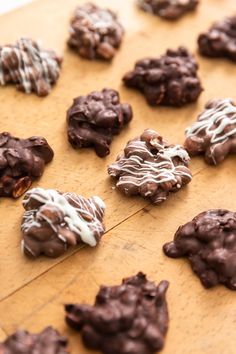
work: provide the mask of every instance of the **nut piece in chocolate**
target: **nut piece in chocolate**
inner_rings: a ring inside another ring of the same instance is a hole
[[[197,121],[190,127],[186,131],[186,136],[185,147],[191,156],[202,154],[205,154],[205,160],[208,164],[215,165],[220,163],[231,153],[236,153],[236,107],[231,98],[227,98],[225,99],[217,99],[210,101],[206,104],[205,109],[198,117]]]
[[[55,190],[39,188],[34,188],[27,192],[23,200],[23,204],[25,211],[21,225],[21,229],[23,233],[22,248],[26,256],[33,258],[40,256],[41,254],[55,258],[65,253],[69,246],[73,246],[82,242],[93,247],[97,245],[105,231],[103,220],[105,209],[105,205],[101,199],[95,196],[88,199],[73,193],[61,193]]]
[[[144,95],[149,105],[154,106],[158,105],[175,106],[181,106],[196,101],[203,89],[197,75],[198,65],[193,57],[186,48],[181,47],[176,50],[167,50],[166,54],[158,58],[147,58],[139,60],[135,65],[134,70],[129,72],[123,77],[123,81],[127,87],[130,87],[141,91]]]
[[[176,20],[187,12],[195,10],[199,2],[198,0],[138,0],[138,4],[141,9],[148,12],[152,13],[161,17],[168,20]]]
[[[203,56],[215,58],[227,58],[233,61],[236,61],[236,16],[232,16],[234,17],[229,17],[219,21],[213,24],[208,31],[199,35],[198,40],[199,51]]]
[[[166,143],[159,134],[153,130],[147,128],[139,138],[129,141],[122,154],[118,156],[116,162],[109,166],[108,171],[110,176],[118,180],[115,185],[120,191],[129,196],[134,195],[140,195],[143,197],[148,198],[154,203],[160,203],[166,200],[170,192],[177,192],[182,187],[190,182],[192,178],[191,173],[188,167],[189,156],[186,150],[181,145],[173,145]]]
[[[27,331],[19,330],[10,336],[2,343],[0,343],[0,353],[3,354],[57,354],[69,354],[67,347],[68,342],[66,338],[60,335],[58,331],[51,327],[47,327],[41,332],[37,334],[32,334]]]
[[[135,276],[123,280],[121,285],[112,287],[102,286],[97,294],[94,306],[74,304],[69,304],[65,306],[67,323],[73,328],[81,332],[84,343],[89,349],[98,350],[105,354],[153,354],[162,349],[164,345],[165,336],[168,328],[168,310],[165,296],[169,283],[166,281],[161,281],[158,286],[153,282],[148,281],[143,273],[140,272]]]
[[[39,96],[45,96],[49,94],[53,85],[55,84],[59,77],[60,73],[60,67],[63,59],[52,50],[44,50],[39,43],[28,38],[22,38],[15,43],[3,46],[0,46],[0,85],[15,84],[17,89],[26,93],[30,93],[34,92]]]
[[[121,44],[124,33],[124,30],[122,26],[119,22],[115,13],[108,9],[101,8],[91,3],[87,3],[77,7],[75,10],[70,23],[70,37],[68,41],[68,45],[77,52],[82,57],[89,59],[99,59],[110,60],[113,58]]]
[[[210,288],[218,284],[222,284],[232,290],[236,290],[236,213],[226,210],[218,209],[216,210],[209,210],[201,213],[192,220],[179,228],[176,233],[172,242],[165,244],[163,248],[166,255],[173,258],[186,257],[189,259],[192,269],[199,277],[204,287]]]
[[[53,159],[54,154],[51,148],[43,137],[35,136],[25,139],[21,139],[11,136],[10,133],[5,132],[0,134],[0,197],[9,197],[18,198],[28,189],[34,180],[38,178],[43,174],[45,165]]]
[[[69,109],[67,113],[68,133],[68,140],[74,148],[90,147],[94,147],[96,154],[100,157],[104,157],[110,153],[109,145],[111,144],[113,135],[118,134],[122,129],[126,125],[130,122],[133,116],[132,109],[130,105],[126,103],[120,103],[119,93],[114,90],[105,88],[100,92],[95,91],[85,96],[80,96],[74,99],[73,105]]]

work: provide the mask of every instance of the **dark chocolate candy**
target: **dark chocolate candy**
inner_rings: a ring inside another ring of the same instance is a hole
[[[123,280],[121,285],[112,287],[102,286],[97,294],[94,306],[74,304],[69,304],[65,306],[67,323],[73,328],[81,332],[84,343],[88,348],[101,351],[105,354],[152,354],[162,349],[164,345],[164,340],[168,326],[168,311],[165,297],[168,286],[168,281],[162,281],[158,286],[153,282],[148,281],[143,273],[138,273],[137,275]]]
[[[184,257],[188,257],[193,270],[199,277],[204,287],[209,288],[219,284],[223,284],[231,290],[236,290],[236,213],[226,210],[216,209],[218,210],[209,210],[198,215],[191,221],[184,225],[179,227],[172,242],[165,244],[163,248],[166,255],[173,258]]]

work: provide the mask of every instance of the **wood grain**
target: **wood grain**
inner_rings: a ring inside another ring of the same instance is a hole
[[[175,23],[166,22],[139,11],[132,0],[98,0],[94,2],[117,10],[126,29],[126,35],[121,49],[111,64],[83,60],[68,50],[65,45],[70,14],[75,6],[84,1],[74,0],[50,0],[39,0],[22,9],[1,17],[0,43],[12,42],[23,35],[42,39],[45,47],[51,47],[64,54],[64,62],[61,77],[51,94],[44,99],[18,92],[12,87],[0,88],[1,130],[23,137],[39,134],[45,136],[55,150],[55,160],[46,168],[44,176],[34,185],[76,192],[85,196],[98,195],[104,199],[107,205],[106,219],[107,233],[97,249],[84,248],[71,250],[65,256],[55,260],[41,258],[34,261],[27,260],[20,252],[20,222],[23,211],[20,201],[2,200],[0,204],[0,247],[1,251],[0,266],[1,276],[0,299],[0,327],[9,334],[19,327],[37,331],[50,323],[69,336],[73,354],[78,353],[82,354],[89,353],[81,344],[79,335],[69,330],[64,323],[63,302],[92,302],[100,284],[119,284],[122,278],[141,270],[147,273],[150,279],[157,281],[167,279],[171,282],[168,298],[171,319],[164,354],[235,354],[234,332],[236,317],[235,293],[220,286],[207,292],[201,285],[198,279],[193,275],[187,262],[166,258],[162,252],[162,244],[171,239],[178,226],[205,209],[222,207],[236,210],[234,191],[236,186],[235,176],[236,172],[235,157],[231,156],[217,168],[208,167],[200,157],[192,160],[191,167],[194,177],[188,187],[173,195],[163,205],[154,206],[139,198],[126,198],[113,189],[106,172],[107,165],[113,161],[129,139],[138,135],[146,128],[150,127],[160,132],[171,142],[182,143],[184,138],[184,130],[193,121],[209,98],[230,96],[236,100],[235,85],[236,66],[228,61],[203,59],[196,54],[201,67],[199,71],[205,90],[197,103],[180,109],[148,107],[141,94],[123,87],[120,79],[138,58],[150,55],[160,55],[169,47],[173,48],[183,44],[195,52],[197,34],[208,27],[213,20],[232,13],[236,2],[232,0],[203,0],[196,14],[191,14]],[[106,86],[118,89],[123,100],[132,104],[134,111],[134,119],[130,126],[114,139],[111,148],[111,154],[105,159],[98,159],[92,150],[74,151],[67,142],[66,135],[65,113],[74,97]],[[4,334],[0,331],[0,341]]]

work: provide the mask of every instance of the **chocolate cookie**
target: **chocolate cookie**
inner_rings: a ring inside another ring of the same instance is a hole
[[[77,52],[82,57],[89,59],[100,59],[111,60],[116,53],[116,50],[120,47],[124,33],[124,30],[122,26],[119,22],[115,13],[108,9],[103,9],[91,3],[87,3],[76,8],[72,17],[70,25],[70,37],[68,41],[68,45]]]
[[[126,86],[137,89],[143,93],[149,105],[153,106],[157,105],[176,106],[182,106],[188,103],[196,101],[202,91],[201,84],[197,75],[198,65],[193,57],[186,48],[181,47],[177,50],[167,50],[166,54],[158,58],[149,58],[143,59],[137,62],[133,71],[128,72],[123,78],[123,80]]]
[[[65,354],[69,354],[67,347],[68,342],[66,338],[60,335],[59,332],[51,327],[47,327],[41,332],[37,334],[32,334],[27,331],[19,330],[12,335],[7,338],[3,343],[0,343],[0,353],[3,354]]]
[[[117,134],[121,131],[123,127],[131,121],[133,115],[131,106],[126,103],[120,103],[119,93],[117,91],[110,89],[104,89],[100,92],[95,91],[86,96],[80,96],[74,99],[73,104],[67,113],[68,133],[68,140],[74,148],[88,147],[93,146],[96,152],[99,157],[103,157],[109,154],[110,152],[109,146],[111,143],[113,135]]]
[[[229,153],[236,153],[236,107],[232,99],[227,98],[225,99],[216,99],[211,101],[206,104],[205,109],[198,117],[197,122],[186,130],[186,136],[185,147],[191,155],[205,154],[205,159],[207,163],[216,165],[223,161]]]
[[[51,50],[44,50],[39,43],[28,38],[22,38],[15,43],[3,46],[0,46],[0,85],[15,84],[17,89],[26,93],[34,92],[39,96],[45,96],[49,94],[53,85],[55,84],[59,77],[62,58],[53,51]]]
[[[199,2],[198,0],[138,0],[138,4],[141,9],[148,12],[152,13],[168,20],[175,20],[177,19],[186,13],[195,9],[196,9],[197,6]]]
[[[29,188],[33,181],[42,175],[44,170],[45,164],[49,163],[53,158],[53,151],[44,138],[35,136],[27,139],[21,139],[11,136],[9,133],[5,132],[0,134],[0,197],[9,197],[18,198]]]
[[[122,285],[109,287],[102,286],[97,294],[94,306],[74,304],[69,304],[65,306],[67,323],[73,328],[81,332],[84,343],[89,349],[99,350],[105,354],[153,354],[162,349],[164,345],[164,340],[168,327],[168,311],[165,296],[169,283],[163,280],[158,286],[153,282],[148,281],[143,273],[138,273],[137,275],[123,280]]]
[[[30,257],[37,257],[42,254],[51,257],[57,257],[63,254],[71,245],[75,245],[82,242],[93,247],[97,244],[104,233],[103,219],[105,210],[105,206],[103,202],[100,198],[95,196],[89,199],[77,195],[73,193],[61,193],[55,190],[50,189],[34,188],[27,192],[23,200],[23,205],[25,209],[21,226],[21,229],[24,235],[22,243],[23,252]]]
[[[227,58],[233,61],[236,61],[236,16],[232,16],[234,17],[229,17],[217,22],[213,24],[207,32],[200,34],[198,41],[199,50],[202,55],[209,57],[222,57]]]
[[[170,192],[176,192],[183,186],[189,183],[192,178],[191,173],[188,167],[189,156],[186,150],[181,145],[171,145],[165,142],[159,134],[153,130],[147,128],[139,138],[129,141],[124,150],[124,154],[118,155],[116,162],[109,166],[108,171],[109,175],[117,179],[116,185],[119,190],[125,194],[130,196],[139,194],[143,197],[148,198],[154,203],[160,203],[166,200]]]
[[[191,264],[193,270],[199,277],[204,287],[209,288],[219,284],[223,284],[232,290],[236,290],[236,213],[221,209],[217,210],[210,210],[202,213],[197,216],[191,221],[184,225],[179,227],[174,237],[174,241],[169,243],[165,244],[163,248],[166,255],[173,258],[183,257],[187,257]]]

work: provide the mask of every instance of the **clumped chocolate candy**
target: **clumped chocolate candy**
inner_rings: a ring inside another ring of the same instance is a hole
[[[91,3],[87,3],[77,7],[74,12],[70,25],[70,37],[68,41],[68,45],[77,52],[82,57],[89,59],[100,59],[111,60],[116,53],[116,50],[120,47],[124,33],[124,30],[122,26],[119,22],[115,13],[108,9],[103,9]]]
[[[219,21],[213,24],[207,32],[200,34],[198,40],[198,44],[200,53],[204,56],[211,57],[220,57],[227,58],[233,61],[236,61],[236,16],[232,16],[234,17],[229,17]]]
[[[93,247],[97,245],[105,231],[103,220],[105,209],[105,205],[101,199],[95,196],[88,199],[73,193],[61,193],[55,190],[39,188],[34,188],[27,192],[23,200],[23,204],[25,211],[21,225],[21,229],[24,235],[22,243],[23,252],[30,257],[37,257],[43,254],[49,257],[57,257],[65,253],[69,246],[73,246],[82,242]]]
[[[41,332],[37,334],[32,334],[27,331],[19,330],[12,335],[7,338],[3,343],[0,343],[0,354],[62,354],[69,354],[67,346],[68,342],[66,338],[60,335],[59,332],[51,327],[47,327]]]
[[[18,198],[28,189],[34,180],[40,177],[43,173],[45,165],[53,159],[54,154],[51,148],[43,137],[34,136],[27,139],[21,139],[11,136],[9,133],[5,132],[0,134],[0,197],[9,197]]]
[[[138,0],[138,4],[141,9],[148,12],[152,13],[168,20],[175,20],[177,19],[186,13],[190,11],[193,11],[197,6],[199,2],[198,0]]]
[[[226,210],[219,209],[215,210],[211,210],[201,213],[191,221],[184,225],[179,227],[172,242],[165,244],[163,248],[166,255],[173,258],[183,257],[187,257],[191,264],[193,270],[199,277],[204,287],[209,288],[219,284],[223,284],[232,290],[236,290],[236,213]]]
[[[181,145],[171,145],[164,141],[158,133],[150,129],[146,129],[139,138],[129,141],[122,154],[118,156],[116,162],[110,165],[108,169],[109,175],[117,179],[116,186],[119,190],[129,196],[138,194],[143,197],[148,198],[154,203],[160,203],[166,200],[170,192],[177,192],[183,186],[189,183],[192,178],[191,173],[188,167],[189,156],[186,150]]]
[[[206,104],[205,109],[198,117],[197,121],[191,127],[187,128],[185,146],[190,155],[195,156],[193,155],[205,154],[205,159],[208,164],[216,165],[220,163],[231,153],[236,153],[236,107],[232,99],[228,98],[224,99],[217,99],[210,101]]]
[[[164,340],[168,327],[168,310],[165,296],[169,283],[166,281],[161,281],[158,286],[153,282],[148,281],[143,273],[140,272],[135,276],[123,280],[121,285],[112,287],[102,286],[97,294],[94,306],[74,304],[69,304],[65,306],[67,323],[73,328],[81,332],[84,343],[89,349],[99,350],[105,354],[152,354],[162,349],[164,345]]]
[[[123,80],[126,86],[137,89],[143,93],[149,105],[153,106],[157,105],[176,106],[182,106],[188,103],[196,101],[202,91],[201,84],[197,75],[198,65],[193,57],[186,48],[181,47],[176,50],[167,50],[166,54],[158,58],[148,58],[140,60],[136,63],[134,70],[127,73],[123,78]]]
[[[86,96],[80,96],[74,99],[73,104],[67,113],[68,133],[68,140],[74,148],[90,147],[90,146],[94,147],[96,154],[100,157],[104,157],[110,153],[109,145],[111,144],[113,135],[117,134],[121,131],[123,127],[131,121],[133,115],[131,106],[126,103],[120,103],[119,93],[117,91],[110,89],[104,89],[100,92],[95,91]]]
[[[43,50],[39,43],[28,38],[22,38],[15,43],[3,46],[0,46],[0,85],[15,84],[17,89],[26,93],[34,92],[39,96],[45,96],[49,94],[53,85],[55,84],[59,77],[62,58],[55,53],[53,50]]]

